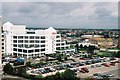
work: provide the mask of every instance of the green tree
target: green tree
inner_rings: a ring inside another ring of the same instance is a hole
[[[26,62],[25,66],[30,67],[31,66],[31,62]]]
[[[19,76],[25,76],[26,74],[26,68],[24,67],[19,67],[17,71],[18,71],[17,74]]]
[[[3,68],[4,73],[11,74],[13,74],[13,68],[11,64],[9,63],[7,63]]]
[[[66,80],[77,80],[78,78],[76,76],[75,72],[69,69],[66,69],[64,73],[62,74],[62,78]]]

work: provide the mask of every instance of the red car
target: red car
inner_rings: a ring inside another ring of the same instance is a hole
[[[102,64],[106,67],[110,67],[110,65],[106,63]]]
[[[110,62],[111,67],[112,66],[115,66],[115,62]]]
[[[83,73],[87,73],[83,70],[82,69],[78,70]]]
[[[82,60],[86,60],[86,58],[79,58]]]
[[[81,68],[81,70],[83,70],[88,73],[90,71],[85,67]]]

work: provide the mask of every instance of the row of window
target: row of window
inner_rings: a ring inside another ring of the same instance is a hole
[[[13,48],[13,51],[16,51],[26,53],[31,53],[36,52],[45,51],[45,47],[44,49],[40,49],[30,50],[25,50]]]
[[[24,47],[29,48],[34,47],[38,48],[36,47],[45,47],[45,45],[33,45],[35,44],[28,45],[18,44],[20,45],[14,44],[13,43],[13,47],[18,47],[16,46],[20,47]]]
[[[38,40],[28,40],[30,41],[26,40],[13,40],[13,43],[24,43],[22,42],[27,43],[45,43],[45,40],[40,41]]]
[[[45,39],[45,36],[13,36],[14,39]]]

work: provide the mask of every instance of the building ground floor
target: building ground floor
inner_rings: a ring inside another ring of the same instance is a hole
[[[18,53],[14,53],[12,54],[16,57],[19,57],[27,59],[35,58],[44,56],[46,54],[44,53],[33,54],[27,53],[28,54],[23,53],[25,54],[20,53],[22,54]]]

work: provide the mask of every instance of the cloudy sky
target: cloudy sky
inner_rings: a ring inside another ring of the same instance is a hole
[[[107,29],[114,28],[118,28],[118,3],[116,2],[3,2],[2,5],[2,13],[3,23],[7,21],[9,21],[14,24],[24,24],[28,26],[26,27],[47,27],[52,26],[56,28],[92,28],[99,29],[103,28]]]

